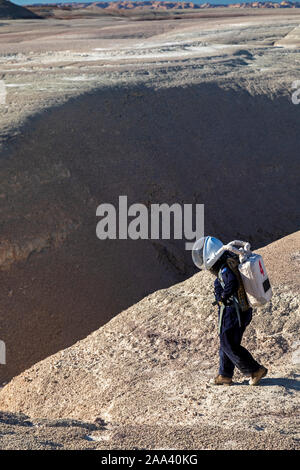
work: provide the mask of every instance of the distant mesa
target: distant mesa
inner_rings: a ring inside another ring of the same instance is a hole
[[[160,18],[169,17],[174,17],[178,18],[182,15],[188,14],[197,15],[204,9],[211,9],[226,8],[226,10],[235,9],[268,9],[291,8],[300,8],[300,1],[296,2],[284,1],[280,3],[266,2],[255,2],[231,4],[216,4],[206,3],[196,4],[192,2],[177,2],[149,0],[147,1],[112,1],[77,3],[73,2],[67,3],[54,3],[27,5],[29,10],[44,18],[68,19],[77,18],[87,18],[106,15],[115,16],[136,17],[142,19],[154,19],[159,16]]]
[[[16,5],[7,0],[0,0],[0,19],[37,19],[41,18],[38,15],[24,7]]]
[[[54,7],[60,9],[68,9],[72,10],[89,9],[115,10],[184,10],[194,10],[206,8],[266,8],[300,8],[300,2],[283,1],[278,3],[270,2],[253,2],[229,4],[217,4],[217,5],[209,3],[196,4],[192,2],[177,2],[149,0],[150,1],[128,1],[106,2],[98,2],[76,3],[72,2],[68,3],[62,3],[36,4],[33,6],[48,7]]]

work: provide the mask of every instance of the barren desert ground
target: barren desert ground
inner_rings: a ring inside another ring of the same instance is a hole
[[[243,16],[215,13],[209,17],[175,20],[153,21],[133,21],[125,18],[107,17],[84,20],[4,20],[0,22],[1,39],[0,48],[1,72],[8,90],[6,110],[1,110],[1,129],[7,130],[12,123],[40,108],[83,92],[105,86],[137,84],[141,83],[156,88],[204,83],[213,81],[223,85],[269,91],[283,90],[290,93],[293,80],[299,79],[299,44],[300,40],[299,23],[300,12],[296,9],[271,12],[250,10],[248,16],[243,9]]]
[[[227,12],[219,10],[188,18],[144,21],[122,17],[99,17],[83,19],[0,20],[0,79],[3,85],[0,108],[0,209],[1,213],[0,274],[0,338],[7,346],[7,364],[0,367],[0,447],[5,449],[98,448],[143,448],[266,449],[299,449],[298,419],[299,333],[299,182],[300,54],[300,9]],[[185,251],[183,240],[98,240],[96,236],[96,207],[102,202],[116,204],[120,195],[128,195],[128,203],[197,203],[205,205],[205,232],[227,241],[240,238],[265,251],[275,289],[274,302],[258,313],[247,341],[257,355],[269,364],[270,376],[263,387],[249,389],[242,380],[225,396],[205,384],[215,371],[217,354],[216,331],[207,273],[195,273],[190,252]],[[274,263],[274,252],[281,265]]]

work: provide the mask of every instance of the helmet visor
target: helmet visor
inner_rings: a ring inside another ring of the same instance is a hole
[[[200,269],[211,269],[215,262],[219,259],[222,254],[222,251],[218,251],[223,247],[223,243],[218,239],[210,236],[206,236],[196,241],[193,247],[192,254],[192,258],[195,265]]]
[[[203,256],[204,251],[204,247],[205,241],[207,237],[203,237],[196,241],[193,247],[192,252],[192,258],[194,263],[199,269],[203,269],[204,267],[204,254]]]
[[[210,236],[206,238],[204,246],[204,265],[206,269],[210,269],[214,264],[220,257],[223,253],[218,251],[223,247],[223,243],[218,239]]]

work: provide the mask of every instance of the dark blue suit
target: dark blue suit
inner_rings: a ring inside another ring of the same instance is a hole
[[[233,296],[237,294],[238,282],[236,276],[226,265],[221,270],[224,288],[217,277],[214,284],[215,297],[218,303],[222,302],[225,306],[221,321],[219,334],[220,340],[220,360],[219,373],[220,375],[232,378],[235,366],[245,375],[250,375],[257,370],[260,366],[246,349],[241,346],[242,337],[246,327],[251,321],[252,317],[252,308],[243,313],[239,308],[239,317],[236,308],[233,302]],[[219,304],[219,322],[221,309]]]

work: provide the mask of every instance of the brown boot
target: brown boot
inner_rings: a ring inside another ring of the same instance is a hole
[[[213,379],[212,379],[211,383],[214,385],[225,385],[229,386],[230,385],[233,383],[231,378],[225,376],[219,375],[218,375]]]
[[[249,382],[250,385],[258,385],[261,379],[266,375],[268,371],[264,366],[260,366],[258,370],[251,374],[251,378]]]

